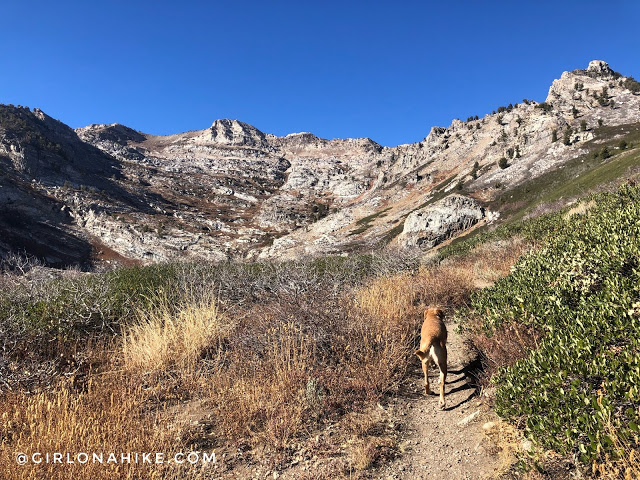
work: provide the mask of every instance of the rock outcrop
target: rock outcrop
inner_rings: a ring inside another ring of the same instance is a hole
[[[262,148],[268,148],[269,146],[264,133],[252,126],[243,122],[237,120],[223,119],[219,119],[214,121],[209,130],[210,135],[205,137],[207,142],[215,144],[224,145],[246,146]]]
[[[404,222],[404,228],[398,239],[399,243],[406,247],[419,247],[423,249],[429,249],[458,234],[473,226],[485,217],[485,210],[478,202],[471,198],[454,194],[446,197],[432,204],[411,213]]]

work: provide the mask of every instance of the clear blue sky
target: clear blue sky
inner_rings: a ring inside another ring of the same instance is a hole
[[[369,137],[386,146],[424,139],[432,125],[448,126],[452,119],[484,114],[502,105],[519,102],[525,97],[542,101],[552,80],[566,70],[585,68],[591,59],[607,60],[615,71],[640,78],[640,1],[577,1],[332,1],[227,0],[223,1],[54,1],[4,0],[0,5],[0,102],[37,107],[75,128],[92,123],[122,123],[147,133],[166,134],[206,128],[217,118],[237,118],[275,135],[308,130],[324,138]]]

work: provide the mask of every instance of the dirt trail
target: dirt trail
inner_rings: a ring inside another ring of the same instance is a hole
[[[405,439],[400,445],[402,453],[396,460],[380,469],[378,478],[409,479],[436,478],[440,480],[482,479],[492,476],[502,461],[496,453],[496,448],[483,432],[485,422],[496,420],[496,416],[482,400],[476,395],[472,375],[479,365],[472,351],[464,344],[464,337],[454,331],[455,325],[448,325],[448,341],[447,345],[449,370],[446,385],[446,410],[439,410],[437,394],[427,397],[424,392],[424,379],[420,363],[417,357],[399,394],[390,404],[400,417],[406,428]],[[438,390],[438,370],[433,365],[429,373],[432,390]]]
[[[409,373],[395,396],[386,398],[377,406],[386,412],[386,421],[401,426],[397,436],[399,452],[395,459],[374,469],[362,471],[352,470],[347,478],[401,480],[406,479],[471,480],[493,478],[498,468],[504,465],[500,450],[484,432],[483,425],[487,422],[498,422],[496,415],[475,392],[473,373],[479,366],[474,354],[464,343],[464,337],[455,332],[455,325],[448,324],[448,344],[449,368],[446,386],[446,410],[439,410],[438,395],[425,396],[423,375],[420,363],[417,357],[412,362]],[[332,454],[315,456],[312,451],[313,439],[305,447],[298,445],[299,450],[286,468],[275,471],[233,454],[221,463],[227,463],[215,478],[233,478],[294,480],[323,478],[332,478],[331,472],[342,478],[348,465],[349,451],[345,444],[332,447]],[[438,379],[438,370],[432,366],[430,377],[432,389],[437,391]],[[317,435],[316,440],[330,437],[332,433],[329,428]]]

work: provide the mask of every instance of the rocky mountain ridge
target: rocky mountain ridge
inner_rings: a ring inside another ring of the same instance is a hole
[[[6,174],[0,179],[0,205],[6,214],[0,218],[0,253],[22,248],[42,257],[51,243],[39,244],[37,230],[60,232],[60,247],[50,249],[47,262],[57,265],[89,261],[89,252],[100,261],[156,261],[172,259],[289,258],[304,255],[348,252],[357,249],[402,244],[415,225],[402,234],[407,217],[431,206],[455,191],[485,211],[478,223],[494,221],[500,214],[486,207],[499,193],[559,167],[597,143],[599,127],[632,124],[640,121],[640,99],[636,82],[615,72],[604,62],[592,61],[587,69],[564,73],[551,86],[545,102],[525,101],[467,121],[454,120],[448,128],[434,126],[422,142],[386,148],[367,138],[325,140],[307,132],[278,137],[236,120],[218,119],[207,129],[166,136],[147,135],[120,124],[86,126],[75,131],[37,110],[0,106],[0,161]],[[449,201],[450,209],[441,214],[451,216],[451,225],[471,225],[457,220],[457,201]],[[26,225],[11,225],[11,218],[25,219]]]

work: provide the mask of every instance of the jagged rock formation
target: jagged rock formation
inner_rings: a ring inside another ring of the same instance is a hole
[[[321,139],[308,132],[278,137],[236,120],[216,120],[208,129],[166,136],[147,135],[119,124],[91,125],[74,131],[40,111],[8,106],[0,107],[0,163],[6,172],[0,180],[0,206],[4,215],[0,219],[0,252],[23,247],[42,256],[42,251],[26,241],[43,224],[59,233],[58,264],[88,260],[88,252],[108,252],[144,262],[178,258],[284,258],[302,255],[332,253],[386,245],[408,227],[426,202],[434,204],[455,189],[482,206],[493,200],[501,189],[513,187],[558,167],[600,140],[597,136],[599,122],[611,127],[640,121],[640,100],[635,83],[613,71],[605,62],[594,61],[584,70],[566,72],[552,84],[543,104],[528,100],[467,121],[454,120],[449,127],[433,127],[425,139],[413,144],[385,148],[369,139]],[[29,227],[9,224],[17,215],[28,220]],[[65,251],[79,251],[78,255],[64,256]],[[497,166],[502,157],[508,168]],[[84,246],[73,245],[65,235]]]
[[[316,253],[330,253],[360,245],[371,246],[387,242],[402,231],[402,224],[410,213],[424,203],[425,196],[436,195],[440,197],[458,187],[483,204],[490,202],[505,189],[512,188],[562,166],[565,162],[586,152],[589,145],[602,141],[594,136],[601,122],[606,126],[631,124],[640,121],[640,96],[631,89],[633,82],[611,70],[605,62],[593,61],[588,69],[564,73],[559,80],[554,81],[544,103],[527,100],[521,103],[498,108],[496,112],[464,121],[455,119],[449,127],[433,127],[425,139],[417,143],[382,149],[377,160],[377,174],[372,185],[358,200],[342,209],[339,216],[314,223],[309,229],[297,230],[261,252],[262,257],[288,257]],[[377,212],[384,212],[371,221],[357,224]],[[500,168],[498,164],[503,157],[509,168]],[[559,140],[553,142],[554,129]],[[497,214],[493,212],[483,223]]]
[[[23,252],[38,256],[51,265],[87,264],[91,250],[90,242],[85,231],[74,221],[74,200],[60,193],[75,190],[97,198],[104,196],[110,198],[111,207],[141,211],[145,210],[146,201],[138,194],[124,189],[119,181],[124,179],[121,173],[121,165],[116,159],[91,145],[81,141],[72,129],[48,116],[38,109],[32,111],[25,107],[0,106],[0,167],[2,171],[0,178],[0,256],[12,251]],[[82,203],[82,209],[95,209],[94,203],[76,198],[75,203]]]
[[[403,230],[399,237],[398,242],[405,247],[419,247],[423,249],[430,249],[457,234],[471,227],[485,217],[485,209],[480,206],[477,201],[468,197],[452,194],[430,205],[412,212],[405,221]]]

